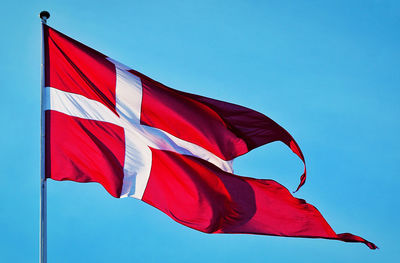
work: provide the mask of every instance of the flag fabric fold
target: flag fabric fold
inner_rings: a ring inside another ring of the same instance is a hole
[[[304,162],[304,171],[296,191],[306,182],[305,159],[297,143],[285,129],[263,114],[241,106],[172,89],[94,50],[46,25],[43,25],[45,54],[45,150],[46,178],[84,182],[98,182],[114,197],[135,197],[157,208],[181,224],[206,233],[244,233],[296,237],[322,238],[364,243],[374,250],[376,246],[362,238],[348,233],[336,234],[315,207],[295,197],[283,186],[273,180],[257,179],[235,175],[232,166],[233,159],[265,144],[276,141],[282,141]]]

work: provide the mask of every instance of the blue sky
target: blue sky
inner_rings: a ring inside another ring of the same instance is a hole
[[[40,146],[40,90],[41,28],[38,13],[45,9],[52,13],[48,25],[171,87],[247,106],[268,115],[288,130],[298,142],[306,158],[309,175],[307,183],[295,196],[306,200],[318,208],[336,232],[352,232],[376,243],[381,249],[373,252],[363,245],[326,240],[245,235],[209,235],[184,227],[149,205],[132,198],[114,199],[100,185],[48,181],[48,262],[289,262],[394,262],[400,255],[398,244],[400,213],[398,196],[400,164],[399,116],[400,52],[400,3],[396,1],[171,1],[53,1],[10,1],[2,3],[0,55],[0,85],[2,90],[0,150],[0,172],[2,188],[0,192],[0,262],[34,262],[38,259]],[[274,179],[292,190],[297,186],[303,165],[282,143],[271,143],[237,159],[234,165],[236,173],[245,176]]]

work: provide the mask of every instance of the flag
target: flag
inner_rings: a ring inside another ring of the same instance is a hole
[[[98,182],[114,197],[135,197],[157,208],[179,223],[205,233],[244,233],[294,237],[322,238],[364,243],[373,250],[377,247],[363,238],[347,233],[337,235],[315,207],[295,197],[283,186],[272,180],[258,179],[234,175],[232,165],[233,159],[267,143],[280,141],[287,145],[304,163],[304,170],[297,191],[306,181],[305,160],[299,146],[290,134],[274,121],[259,112],[237,105],[172,89],[94,50],[46,25],[43,25],[44,39],[45,84],[44,91],[45,129],[45,176],[54,180],[68,180],[78,182]]]

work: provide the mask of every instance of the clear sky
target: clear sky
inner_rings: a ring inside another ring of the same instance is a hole
[[[15,1],[3,2],[0,23],[0,85],[1,89],[0,172],[1,180],[0,203],[0,262],[34,262],[38,260],[40,149],[40,89],[41,27],[38,15],[41,10],[48,10],[51,14],[48,24],[56,29],[133,68],[173,88],[240,104],[262,112],[282,125],[294,136],[304,153],[309,173],[307,183],[295,196],[306,200],[318,208],[336,232],[352,232],[375,243],[381,248],[373,252],[364,245],[328,240],[245,235],[209,235],[182,226],[151,206],[132,198],[115,199],[99,185],[48,181],[48,262],[336,262],[395,262],[399,257],[400,215],[399,211],[400,163],[399,115],[400,111],[400,1],[343,1],[106,1]],[[292,190],[297,186],[302,169],[302,162],[281,143],[271,143],[237,159],[233,166],[238,175],[274,179]]]

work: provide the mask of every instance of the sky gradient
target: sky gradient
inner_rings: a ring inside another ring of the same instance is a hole
[[[399,116],[400,112],[400,2],[394,1],[278,1],[28,1],[4,2],[0,26],[2,34],[0,45],[0,84],[3,100],[0,106],[2,114],[0,175],[3,187],[0,193],[0,262],[34,262],[38,261],[40,150],[40,98],[41,24],[37,14],[46,9],[52,14],[47,24],[67,35],[173,88],[246,106],[266,114],[290,132],[301,147],[307,163],[308,181],[295,195],[316,206],[337,233],[351,232],[375,243],[380,249],[373,252],[364,245],[328,240],[247,235],[205,234],[180,225],[158,210],[133,198],[115,199],[98,184],[48,181],[48,262],[57,262],[300,262],[394,262],[400,255],[398,243],[400,214],[398,196],[400,164]],[[273,179],[292,190],[296,189],[303,167],[301,161],[281,143],[277,142],[262,147],[234,160],[235,173],[244,176]]]

